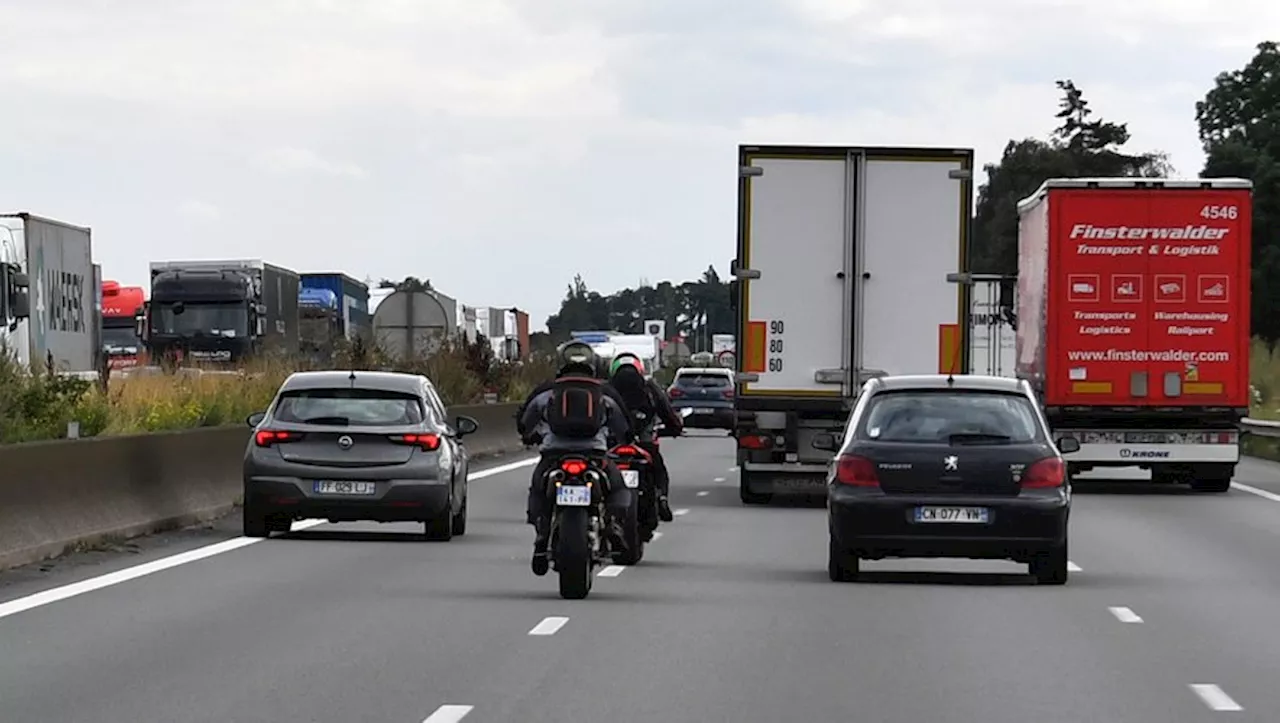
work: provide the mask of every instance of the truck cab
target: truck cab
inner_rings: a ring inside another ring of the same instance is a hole
[[[139,364],[142,341],[138,334],[136,318],[145,306],[145,291],[139,286],[122,286],[118,281],[106,280],[101,283],[102,301],[102,346],[108,367],[112,369],[128,368]]]
[[[10,335],[17,331],[19,323],[30,316],[29,279],[23,269],[22,260],[19,254],[19,246],[5,229],[0,229],[0,343],[12,348]]]

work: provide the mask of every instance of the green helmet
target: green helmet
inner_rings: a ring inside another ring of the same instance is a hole
[[[557,365],[560,375],[573,374],[595,377],[597,369],[597,356],[591,346],[587,343],[575,340],[571,340],[557,347]]]

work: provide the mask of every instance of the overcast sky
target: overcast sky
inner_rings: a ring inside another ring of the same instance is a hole
[[[0,0],[7,31],[1,48],[0,205],[93,227],[96,258],[109,278],[141,284],[151,259],[255,257],[303,271],[341,270],[357,277],[420,275],[466,305],[525,307],[540,328],[576,271],[604,292],[650,280],[693,278],[712,263],[723,270],[733,253],[735,158],[737,143],[919,144],[975,147],[982,163],[995,160],[1009,137],[1046,136],[1055,123],[1056,78],[1073,77],[1103,116],[1130,122],[1134,148],[1167,150],[1180,174],[1194,176],[1203,164],[1192,115],[1216,73],[1247,63],[1258,40],[1280,36],[1280,3],[1246,0],[351,0]]]

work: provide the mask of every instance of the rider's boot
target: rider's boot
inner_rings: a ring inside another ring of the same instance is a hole
[[[657,501],[659,518],[663,522],[669,522],[673,521],[673,514],[666,494],[660,493]]]
[[[549,562],[548,549],[549,533],[547,521],[543,519],[535,522],[535,533],[534,550],[531,562],[531,569],[536,576],[545,576],[549,570]]]

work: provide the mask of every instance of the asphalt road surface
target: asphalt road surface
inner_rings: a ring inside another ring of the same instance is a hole
[[[531,531],[523,522],[527,465],[472,480],[469,534],[450,543],[425,543],[412,527],[327,523],[261,542],[236,539],[237,519],[0,575],[0,719],[6,723],[490,722],[495,723],[633,722],[913,723],[1280,721],[1280,628],[1274,624],[1280,599],[1280,465],[1247,460],[1235,488],[1224,496],[1193,495],[1174,488],[1111,481],[1078,484],[1071,530],[1073,574],[1066,587],[1039,587],[1014,563],[931,560],[869,562],[870,582],[837,585],[826,580],[824,510],[819,506],[743,507],[738,501],[730,438],[705,436],[664,442],[675,478],[675,518],[635,569],[606,568],[587,601],[561,601],[553,577],[535,578],[528,570]]]

